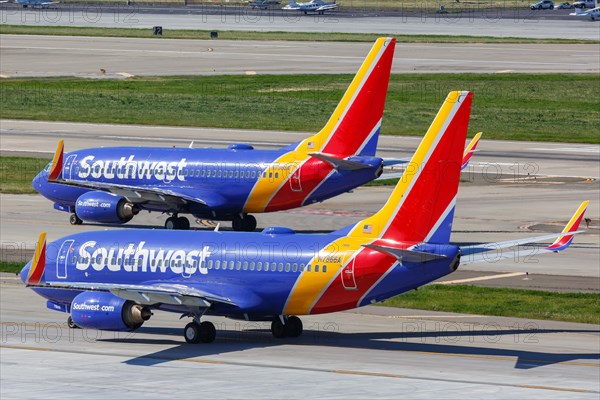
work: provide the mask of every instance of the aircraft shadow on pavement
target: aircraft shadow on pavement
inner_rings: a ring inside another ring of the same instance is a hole
[[[163,335],[173,335],[173,339],[156,339],[135,337],[126,339],[112,339],[102,340],[110,342],[155,344],[164,345],[173,344],[173,347],[130,359],[125,363],[133,365],[151,366],[171,361],[191,360],[195,358],[267,347],[283,345],[314,346],[425,353],[443,356],[470,356],[506,360],[516,359],[514,369],[529,369],[558,363],[589,360],[600,360],[600,353],[549,353],[551,352],[507,348],[512,344],[530,346],[533,350],[543,339],[543,335],[558,333],[569,334],[588,333],[600,335],[600,330],[586,329],[483,329],[445,331],[344,333],[306,329],[300,338],[275,339],[267,329],[227,330],[218,331],[216,342],[209,344],[188,344],[183,342],[182,331],[169,328],[142,328],[139,333]],[[490,346],[468,345],[461,345],[461,342],[474,342],[477,337],[484,339]]]

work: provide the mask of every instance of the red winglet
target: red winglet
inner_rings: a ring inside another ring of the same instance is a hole
[[[573,239],[574,233],[577,233],[580,223],[584,216],[587,207],[590,201],[584,201],[577,210],[558,237],[551,245],[546,248],[556,252],[564,250],[570,245]]]

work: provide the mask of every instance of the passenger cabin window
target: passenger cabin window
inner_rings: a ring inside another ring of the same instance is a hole
[[[262,262],[257,262],[256,269],[258,271],[262,271]]]
[[[322,267],[322,272],[326,273],[325,272],[327,271],[327,267],[328,266],[324,265]]]

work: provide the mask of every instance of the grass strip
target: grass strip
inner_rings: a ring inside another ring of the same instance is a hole
[[[1,24],[0,29],[0,34],[47,35],[64,36],[150,38],[159,39],[210,39],[211,30],[164,29],[162,36],[154,36],[150,28],[113,28],[91,27],[10,25]],[[319,34],[308,32],[289,32],[229,31],[218,31],[219,40],[291,41],[328,42],[373,42],[379,37],[391,36],[388,34],[335,33]],[[600,43],[600,40],[588,40],[553,38],[533,38],[449,35],[390,35],[396,37],[398,43],[499,43],[522,44],[593,44]]]
[[[50,160],[39,158],[13,157],[0,157],[0,193],[5,194],[33,194],[37,193],[32,186],[32,180],[46,165]]]
[[[0,272],[9,273],[19,273],[26,263],[27,262],[13,262],[1,261],[0,264]]]
[[[465,285],[454,285],[428,285],[384,301],[381,305],[414,309],[460,313],[561,321],[600,324],[600,294],[594,293],[561,293],[545,291],[502,288],[490,288]]]
[[[316,131],[324,126],[354,75],[315,74],[311,75],[256,75],[141,77],[122,79],[44,78],[29,79],[13,78],[0,80],[1,118],[82,122],[138,124],[304,131]],[[460,89],[473,91],[475,95],[470,125],[472,131],[483,131],[486,139],[571,142],[600,144],[597,123],[600,119],[600,98],[597,94],[600,76],[548,74],[429,74],[399,75],[391,76],[381,134],[423,136],[449,91]]]

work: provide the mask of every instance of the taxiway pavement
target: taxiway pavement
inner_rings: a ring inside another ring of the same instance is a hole
[[[271,337],[268,324],[206,317],[218,327],[217,339],[213,344],[189,345],[182,339],[182,328],[187,321],[178,319],[177,315],[158,312],[136,333],[120,333],[90,330],[69,330],[65,324],[66,314],[46,310],[43,299],[21,285],[2,283],[0,287],[0,370],[2,398],[44,397],[48,398],[79,399],[82,393],[94,398],[112,397],[136,399],[166,397],[197,398],[198,393],[210,393],[213,397],[278,398],[364,398],[374,396],[381,398],[456,398],[468,395],[493,399],[518,398],[582,398],[597,399],[600,392],[600,332],[598,326],[558,322],[431,312],[381,307],[369,307],[349,312],[303,317],[305,332],[300,338],[278,340]]]
[[[285,74],[308,73],[355,73],[371,47],[371,43],[194,40],[115,38],[96,38],[57,36],[0,35],[0,75],[8,77],[55,76],[71,76],[105,78],[122,78],[141,75]],[[403,43],[397,45],[393,67],[394,73],[436,73],[443,72],[506,73],[510,72],[533,73],[600,73],[600,47],[596,45],[548,44],[451,44],[433,43],[427,44]]]
[[[600,35],[600,25],[580,18],[565,16],[562,11],[532,11],[528,9],[497,9],[477,14],[467,13],[429,14],[417,10],[400,15],[383,14],[354,17],[344,14],[311,15],[307,16],[297,13],[285,13],[280,10],[260,12],[251,12],[248,7],[236,8],[223,7],[217,12],[204,12],[190,8],[171,13],[133,8],[96,5],[88,7],[59,5],[50,9],[42,10],[19,9],[12,7],[0,7],[0,18],[3,24],[24,25],[112,27],[123,28],[150,28],[154,26],[162,26],[166,35],[169,29],[196,29],[216,31],[232,30],[241,31],[311,32],[318,34],[337,32],[429,35],[470,35],[504,37],[591,39],[597,39]]]

